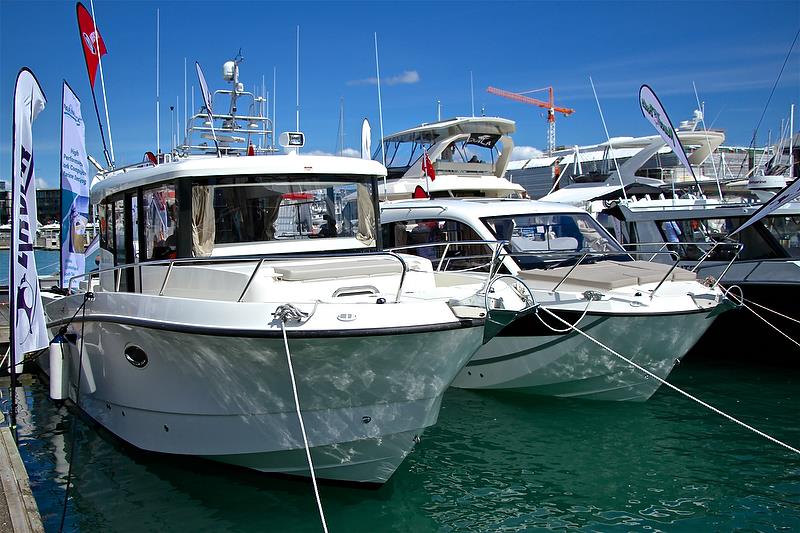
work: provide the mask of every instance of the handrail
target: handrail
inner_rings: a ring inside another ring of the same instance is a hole
[[[677,253],[673,251],[661,252],[637,252],[633,251],[615,252],[574,252],[561,251],[553,253],[553,255],[579,257],[579,259],[550,292],[555,292],[568,277],[577,267],[581,263],[588,257],[601,257],[617,255],[624,255],[631,256],[643,254],[668,255],[674,259],[674,262],[653,291],[651,293],[651,297],[663,284],[679,263],[680,259]],[[506,255],[511,257],[518,256],[535,256],[548,255],[539,251],[531,252],[517,252],[507,253]]]
[[[260,269],[264,262],[264,259],[260,259],[255,268],[253,272],[249,278],[242,292],[236,302],[241,302],[248,291],[257,273]]]
[[[551,292],[555,293],[559,287],[560,287],[569,276],[579,265],[588,255],[588,253],[583,253],[577,262],[570,269],[556,285]]]
[[[393,247],[387,251],[397,252],[425,248],[435,248],[444,246],[445,249],[441,258],[438,259],[436,271],[441,271],[441,267],[445,263],[449,264],[452,259],[466,259],[480,256],[447,257],[447,253],[452,245],[480,245],[495,246],[491,256],[490,265],[500,256],[503,246],[509,244],[509,241],[503,240],[498,241],[492,240],[465,240],[463,241],[448,241],[434,242]]]
[[[92,271],[70,277],[68,287],[72,287],[78,281],[78,288],[82,279],[88,280],[87,287],[91,288],[91,279],[99,278],[105,274],[111,274],[115,276],[114,286],[116,292],[120,292],[120,285],[123,270],[137,268],[141,272],[142,267],[161,266],[167,266],[167,272],[158,292],[158,296],[162,296],[170,278],[174,267],[189,265],[207,265],[257,262],[256,266],[249,279],[237,302],[241,302],[248,291],[263,263],[267,261],[310,261],[322,259],[330,259],[354,257],[361,258],[365,257],[388,256],[398,261],[402,268],[399,285],[395,297],[395,302],[399,301],[408,268],[406,261],[399,255],[391,251],[377,251],[371,252],[296,254],[278,254],[255,256],[212,257],[169,259],[127,264]],[[142,281],[140,273],[139,293],[142,293]]]
[[[736,251],[726,265],[721,274],[717,278],[711,288],[715,288],[720,282],[723,276],[727,273],[741,253],[745,246],[741,243],[729,241],[715,241],[711,242],[677,242],[663,243],[666,245],[672,244],[681,245],[693,245],[699,248],[703,246],[711,246],[708,250],[689,271],[696,273],[700,265],[707,260],[718,247],[723,246],[734,247]],[[629,243],[622,246],[640,246],[655,245],[660,243]],[[678,263],[681,261],[679,257]]]

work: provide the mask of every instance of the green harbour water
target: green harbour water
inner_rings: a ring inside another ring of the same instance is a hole
[[[496,532],[562,530],[594,531],[800,531],[800,458],[662,386],[649,401],[613,403],[448,389],[437,424],[426,431],[418,445],[386,485],[375,491],[322,484],[320,492],[330,532]],[[18,423],[19,446],[47,532],[59,530],[69,462],[73,462],[72,482],[65,520],[65,531],[136,532],[140,531],[289,532],[321,531],[310,480],[279,478],[208,462],[142,452],[124,444],[64,407],[56,408],[37,376],[25,375],[18,396],[22,402]],[[800,447],[800,366],[768,367],[716,355],[711,359],[693,354],[672,372],[668,381],[794,447]],[[42,274],[58,262],[57,252],[37,252],[37,263]],[[0,276],[7,271],[8,252],[0,252]],[[7,386],[3,391],[4,410],[8,409]]]
[[[614,403],[475,392],[451,389],[446,393],[438,424],[430,428],[387,485],[374,491],[323,484],[320,491],[330,531],[487,532],[559,530],[600,531],[800,531],[800,458],[663,387],[646,403]],[[75,461],[65,531],[321,531],[310,481],[281,478],[234,469],[204,461],[181,459],[134,450],[48,400],[46,388],[33,376],[24,377],[26,408],[19,418],[19,445],[30,475],[32,488],[48,531],[59,529],[68,461]],[[795,369],[754,367],[743,364],[689,359],[672,373],[671,382],[791,445],[800,445],[800,382]],[[74,450],[70,445],[72,423],[76,430]]]

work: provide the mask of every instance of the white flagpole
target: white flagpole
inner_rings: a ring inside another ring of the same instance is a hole
[[[697,105],[701,115],[700,119],[703,127],[706,143],[710,145],[708,134],[704,119],[705,115],[704,105],[702,105],[699,99],[699,95],[696,88],[694,80],[692,83]],[[714,173],[719,196],[720,200],[723,201],[723,193],[722,193],[720,181],[713,155],[713,152],[710,152],[709,155]],[[702,170],[702,161],[699,166]]]
[[[382,162],[385,168],[386,162],[385,155],[384,134],[382,114],[382,105],[380,83],[380,76],[379,63],[378,48],[377,32],[374,33],[376,72],[377,88],[379,112],[380,134],[381,151],[382,157]],[[386,174],[384,175],[384,200],[387,200],[388,190]]]
[[[274,151],[275,148],[275,136],[277,131],[276,98],[276,79],[277,69],[275,65],[273,68],[273,87],[272,102],[273,106],[272,121],[272,131],[271,146]]]
[[[606,134],[610,152],[614,161],[615,166],[622,189],[624,199],[627,200],[627,195],[623,181],[621,170],[617,162],[606,124],[596,91],[592,78],[590,75],[590,82],[604,129]]]
[[[184,144],[186,144],[188,118],[187,105],[188,101],[187,86],[187,59],[188,58],[184,57],[184,140]]]
[[[474,72],[470,71],[470,77],[471,99],[471,113],[472,117],[475,117],[474,102],[474,90],[473,73]]]
[[[108,110],[102,63],[99,47],[99,34],[97,30],[97,18],[96,20],[93,4],[93,0],[90,0],[90,4],[95,34],[98,37],[97,42],[98,46],[95,46],[95,51],[97,55],[101,81],[101,87],[103,95],[103,101],[106,120],[109,143],[109,147],[111,154],[111,166],[114,167],[115,159],[113,145],[112,134],[110,126],[109,112]]]
[[[300,131],[300,112],[299,89],[299,71],[300,65],[299,61],[300,51],[300,26],[298,25],[296,29],[296,131]]]
[[[157,139],[156,146],[156,154],[157,160],[160,153],[160,103],[159,99],[160,97],[159,93],[160,79],[159,80],[160,71],[160,9],[157,8],[157,24],[156,47],[156,135]]]

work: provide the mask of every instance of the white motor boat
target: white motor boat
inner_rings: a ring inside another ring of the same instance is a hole
[[[386,172],[378,162],[348,158],[273,154],[267,139],[251,140],[254,131],[270,135],[268,118],[235,115],[236,99],[249,96],[233,78],[232,98],[230,114],[214,115],[220,152],[207,142],[189,143],[168,154],[137,165],[100,172],[93,182],[91,196],[100,218],[100,270],[73,280],[71,295],[44,294],[50,330],[66,329],[67,359],[64,388],[82,410],[119,438],[143,450],[201,457],[267,472],[308,475],[308,467],[295,406],[287,356],[292,360],[297,392],[317,476],[338,481],[382,483],[389,478],[429,425],[435,424],[444,391],[483,342],[485,308],[475,304],[484,282],[463,275],[435,273],[427,259],[380,252],[377,182]],[[187,136],[190,140],[209,131],[206,114],[197,114]],[[357,198],[345,218],[338,203],[349,194]],[[322,227],[312,219],[321,202],[326,206]],[[302,144],[302,134],[292,134],[289,149]],[[248,137],[243,146],[236,146],[236,136]]]
[[[439,269],[475,272],[488,270],[491,251],[485,244],[461,245],[456,241],[482,241],[498,239],[509,242],[501,271],[521,278],[537,304],[559,317],[542,310],[518,317],[480,349],[455,380],[452,386],[473,389],[499,389],[546,395],[608,400],[647,400],[661,384],[570,328],[574,326],[663,379],[709,327],[724,308],[721,290],[701,284],[692,272],[653,261],[634,260],[586,211],[570,206],[528,200],[492,199],[454,200],[434,199],[387,202],[381,203],[384,245],[431,258]],[[661,255],[649,252],[648,260]]]
[[[379,146],[372,158],[380,161],[384,155],[388,174],[386,188],[380,183],[380,199],[385,200],[407,199],[424,195],[434,198],[473,197],[526,198],[527,194],[522,186],[507,180],[504,176],[514,145],[511,136],[515,130],[515,123],[507,119],[495,117],[458,117],[425,124],[384,137],[383,153]],[[431,163],[435,178],[426,180],[422,171],[423,154],[426,152]]]

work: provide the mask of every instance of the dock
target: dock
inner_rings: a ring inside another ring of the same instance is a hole
[[[0,533],[34,533],[45,532],[38,508],[31,490],[28,476],[10,427],[5,426],[0,428]]]

